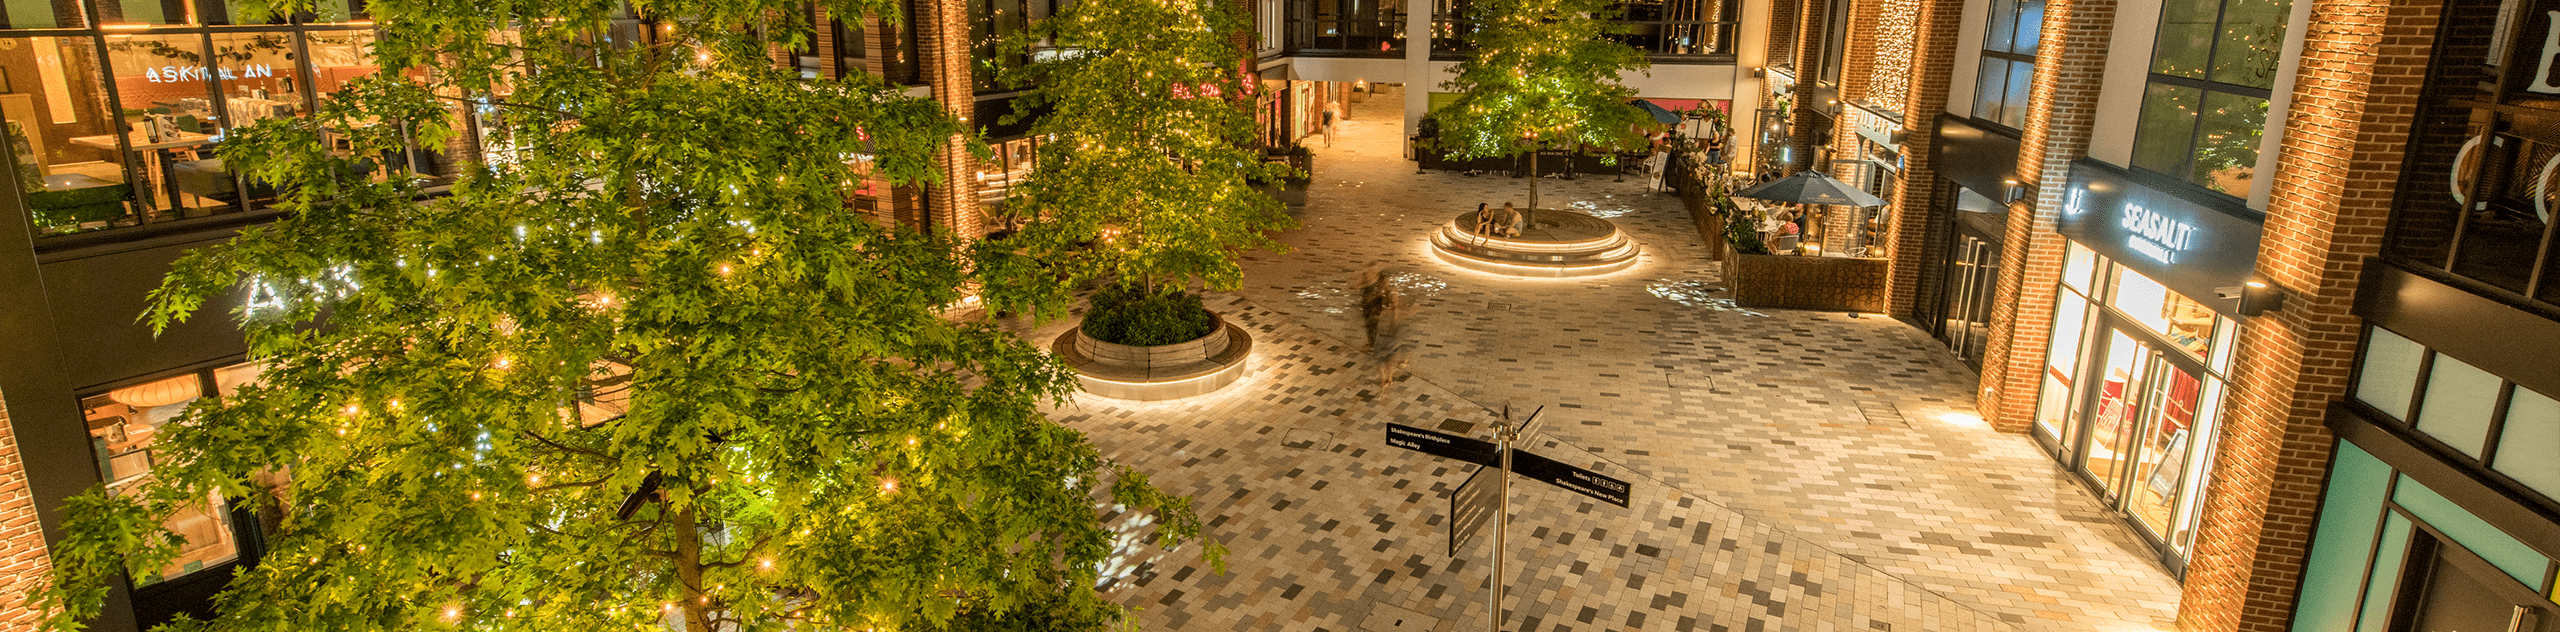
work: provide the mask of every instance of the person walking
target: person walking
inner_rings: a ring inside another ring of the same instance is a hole
[[[1336,122],[1339,117],[1340,105],[1332,101],[1327,101],[1321,120],[1321,128],[1326,140],[1326,147],[1330,148],[1333,144],[1336,134]]]

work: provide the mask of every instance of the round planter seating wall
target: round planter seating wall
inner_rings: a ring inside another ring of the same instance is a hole
[[[1574,211],[1541,210],[1531,215],[1532,224],[1519,236],[1495,236],[1474,232],[1478,211],[1465,212],[1433,232],[1431,238],[1435,253],[1444,261],[1470,269],[1504,275],[1534,277],[1572,277],[1598,275],[1626,269],[1637,263],[1641,247],[1609,221]],[[1497,208],[1482,212],[1498,214]]]
[[[1210,335],[1191,341],[1159,346],[1131,346],[1105,342],[1083,335],[1081,324],[1063,333],[1053,343],[1051,350],[1077,371],[1079,382],[1087,392],[1104,397],[1145,401],[1160,401],[1207,394],[1234,382],[1242,376],[1253,343],[1246,331],[1212,312],[1218,326]]]

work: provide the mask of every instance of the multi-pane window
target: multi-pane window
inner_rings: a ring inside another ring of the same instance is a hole
[[[2392,420],[2414,429],[2467,458],[2472,463],[2498,473],[2549,498],[2560,499],[2560,466],[2549,457],[2560,452],[2560,400],[2501,378],[2451,356],[2441,354],[2386,329],[2372,327],[2367,330],[2365,349],[2359,364],[2353,399]]]
[[[2553,22],[2521,0],[2511,0],[2501,9],[2495,1],[2449,4],[2429,84],[2418,100],[2419,109],[2408,142],[2407,170],[2394,209],[2385,255],[2405,264],[2451,273],[2483,291],[2503,293],[2512,301],[2560,305],[2560,234],[2555,234],[2553,216],[2560,211],[2560,89],[2551,86],[2547,67]]]
[[[2015,129],[2023,128],[2044,12],[2043,0],[1992,0],[1981,57],[1973,110],[1973,117]]]
[[[1007,39],[1016,37],[1029,27],[1030,22],[1048,17],[1052,4],[1047,0],[969,0],[975,46],[973,79],[981,93],[1002,90],[1000,79],[1004,69],[1025,66],[1031,59],[1029,51],[1019,47],[1007,46]]]
[[[1308,51],[1377,56],[1401,57],[1406,43],[1403,3],[1378,0],[1301,0],[1291,2],[1287,28],[1287,47],[1294,51]]]
[[[1615,4],[1619,14],[1615,21],[1629,31],[1612,37],[1654,56],[1691,56],[1733,53],[1732,43],[1741,4],[1739,0],[1620,0]]]
[[[2269,102],[2283,48],[2291,0],[2171,0],[2164,4],[2136,133],[2132,166],[2187,181],[2236,197],[2246,196],[2258,161]]]
[[[0,34],[0,56],[14,60],[0,80],[0,135],[38,236],[50,236],[173,222],[258,210],[273,202],[274,187],[227,165],[217,151],[231,130],[266,119],[301,117],[354,80],[379,71],[372,57],[376,37],[369,25],[321,23],[365,16],[363,3],[323,2],[283,23],[250,30],[207,27],[274,19],[228,6],[101,1],[102,28]],[[368,157],[375,172],[405,170],[431,176],[448,171],[443,159],[432,152],[410,151]],[[63,18],[10,9],[7,25],[15,27],[63,25]],[[336,149],[352,149],[331,134],[323,139]]]

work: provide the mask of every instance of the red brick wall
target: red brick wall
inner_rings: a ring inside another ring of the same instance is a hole
[[[961,0],[917,0],[921,4],[918,49],[933,96],[967,127],[974,126],[975,86],[972,75],[967,5]],[[975,191],[976,165],[970,146],[971,134],[954,135],[935,151],[934,162],[945,180],[927,187],[925,198],[932,230],[947,231],[959,238],[974,239],[985,235]]]
[[[1899,316],[1914,316],[1917,305],[1919,279],[1934,262],[1932,245],[1942,238],[1935,229],[1946,222],[1947,209],[1936,206],[1938,176],[1934,173],[1932,129],[1936,115],[1944,111],[1951,92],[1952,69],[1961,24],[1962,0],[1926,0],[1917,3],[1918,15],[1913,18],[1914,36],[1907,72],[1909,90],[1902,107],[1906,131],[1901,150],[1906,165],[1890,198],[1895,210],[1883,242],[1889,246],[1892,259],[1888,272],[1888,313]]]
[[[2320,421],[2327,403],[2344,397],[2361,322],[2349,312],[2363,258],[2378,253],[2436,29],[2442,0],[2314,0],[2261,247],[2258,272],[2290,296],[2284,308],[2247,321],[2240,332],[2224,432],[2179,613],[2180,628],[2193,632],[2281,632],[2288,627],[2333,442]]]
[[[1765,42],[1768,67],[1783,68],[1793,68],[1797,43],[1800,39],[1797,35],[1800,27],[1800,6],[1804,0],[1776,0],[1771,4],[1767,35]],[[1770,103],[1763,103],[1761,107],[1771,107]]]
[[[2038,53],[2017,169],[2021,181],[2033,185],[2034,195],[2024,203],[2013,205],[2004,238],[2000,276],[1995,295],[1978,408],[2002,432],[2023,432],[2030,426],[2050,329],[2052,302],[2061,267],[2063,239],[2055,230],[2056,209],[2060,207],[2071,162],[2085,155],[2095,120],[2095,112],[2117,4],[2115,0],[2047,0],[2043,42]]]
[[[37,622],[36,612],[25,605],[24,597],[41,586],[50,570],[46,544],[27,483],[18,448],[5,406],[0,406],[0,630],[33,630]]]
[[[1790,131],[1790,144],[1793,150],[1790,171],[1808,168],[1813,164],[1816,140],[1813,129],[1817,116],[1813,112],[1813,107],[1821,104],[1807,102],[1819,67],[1822,43],[1819,35],[1827,18],[1828,0],[1800,0],[1795,21],[1793,43],[1796,74],[1796,83],[1792,97],[1795,103]]]

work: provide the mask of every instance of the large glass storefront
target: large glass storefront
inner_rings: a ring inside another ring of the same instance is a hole
[[[2193,546],[2196,522],[2213,450],[2238,322],[2074,241],[2068,245],[2033,431],[2034,436],[2082,479],[2103,502],[2124,514],[2173,571],[2181,570]]]
[[[259,382],[261,367],[252,362],[150,379],[79,397],[79,408],[90,426],[90,446],[97,456],[97,476],[108,483],[109,494],[132,494],[150,481],[160,452],[155,448],[167,426],[183,421],[188,409],[208,397],[226,397]],[[258,512],[242,502],[215,494],[172,515],[164,526],[186,540],[175,560],[132,577],[139,598],[146,602],[165,583],[183,583],[194,578],[228,576],[228,568],[256,554],[256,537],[261,531]]]
[[[157,0],[97,0],[92,8],[73,1],[9,7],[0,37],[0,118],[24,197],[40,235],[57,235],[171,222],[258,209],[274,192],[223,163],[216,153],[229,131],[267,118],[303,116],[349,81],[378,71],[371,52],[375,35],[360,3],[322,1],[321,11],[263,23],[238,7],[212,2],[161,2]],[[412,157],[384,157],[385,164],[414,163]]]

